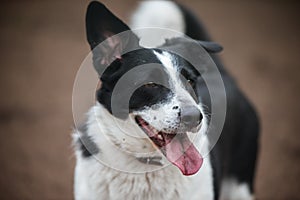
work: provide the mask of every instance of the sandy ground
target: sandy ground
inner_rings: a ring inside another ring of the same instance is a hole
[[[88,1],[2,1],[0,9],[0,48],[1,52],[0,85],[1,90],[0,109],[1,142],[0,147],[0,199],[72,199],[72,179],[75,160],[72,152],[70,131],[73,123],[71,104],[72,88],[76,73],[81,63],[89,51],[85,38],[84,21],[85,11]],[[256,183],[257,199],[286,200],[300,199],[299,191],[300,169],[300,134],[297,127],[300,117],[299,94],[300,82],[300,62],[299,58],[300,48],[300,23],[299,4],[294,1],[233,1],[204,1],[189,0],[185,1],[203,20],[215,39],[225,47],[222,57],[228,69],[234,76],[242,88],[256,106],[262,122],[261,148]],[[106,4],[122,18],[126,18],[135,5],[135,0],[126,1],[105,0]]]

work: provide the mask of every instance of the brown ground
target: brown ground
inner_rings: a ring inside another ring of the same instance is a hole
[[[0,109],[1,142],[0,149],[1,162],[0,169],[0,199],[72,199],[72,177],[74,165],[70,134],[72,123],[71,97],[73,83],[77,69],[89,50],[85,40],[84,19],[85,11],[88,1],[2,1],[0,9],[0,48],[1,52],[0,85],[1,90]],[[299,122],[300,78],[300,43],[298,38],[300,34],[300,23],[299,4],[294,1],[225,1],[205,1],[189,0],[184,3],[188,5],[200,16],[207,25],[215,40],[222,44],[226,49],[222,54],[225,64],[238,81],[241,87],[254,103],[258,109],[262,122],[261,151],[258,168],[256,187],[258,199],[278,199],[287,200],[300,199],[299,191],[300,169],[300,134],[297,127]],[[125,1],[105,0],[106,4],[121,17],[127,17],[136,0]]]

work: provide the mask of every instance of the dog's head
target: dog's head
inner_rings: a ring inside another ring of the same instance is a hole
[[[103,5],[97,2],[92,2],[88,8],[86,19],[87,37],[93,53],[93,59],[95,68],[100,75],[101,83],[100,89],[97,92],[97,100],[101,104],[108,110],[113,117],[120,119],[125,119],[129,117],[134,119],[135,126],[145,133],[156,147],[160,149],[167,159],[175,165],[186,175],[190,175],[196,173],[202,165],[202,157],[189,139],[188,134],[198,133],[200,129],[204,130],[206,119],[204,113],[199,103],[199,98],[200,94],[196,94],[197,80],[201,75],[191,64],[181,57],[167,50],[169,48],[160,48],[153,49],[140,47],[138,38],[134,33],[130,32],[125,39],[118,36],[119,33],[130,30],[128,26],[115,16]],[[166,42],[165,47],[190,46],[179,39],[171,39]],[[208,51],[215,52],[220,50],[220,47],[214,43],[204,42],[198,42]],[[124,103],[129,93],[128,104]],[[131,51],[126,52],[126,49],[134,49]],[[105,44],[99,45],[105,40]]]

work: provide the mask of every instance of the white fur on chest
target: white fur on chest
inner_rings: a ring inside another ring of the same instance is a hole
[[[99,156],[84,158],[80,150],[76,151],[77,161],[75,171],[75,199],[79,200],[84,199],[150,199],[161,199],[165,200],[170,199],[202,199],[209,200],[213,199],[213,189],[212,170],[209,157],[205,157],[203,165],[197,174],[190,176],[184,176],[177,168],[170,164],[166,167],[151,172],[151,168],[156,166],[149,166],[138,161],[133,155],[122,152],[113,148],[110,142],[107,141],[107,131],[111,130],[108,126],[100,130],[105,132],[100,132],[98,127],[108,123],[110,119],[99,119],[99,116],[105,112],[101,106],[95,106],[89,114],[88,130],[87,134],[92,137],[100,148]],[[136,169],[141,173],[126,172],[108,167],[100,162],[104,161],[107,162],[115,162],[118,169],[126,169],[129,165],[131,169]],[[137,145],[135,150],[139,151],[138,141],[128,138],[128,142]],[[139,144],[141,147],[150,143],[145,140],[145,144]],[[124,144],[123,148],[130,148]],[[143,170],[148,172],[142,173]],[[99,115],[94,114],[99,112]]]
[[[148,199],[155,200],[160,199],[164,200],[173,199],[191,199],[189,200],[197,199],[202,199],[209,200],[213,199],[213,192],[212,173],[209,161],[209,159],[205,159],[202,167],[199,172],[195,175],[187,177],[182,175],[176,167],[170,166],[154,172],[138,173],[138,174],[122,172],[107,167],[101,164],[95,158],[78,158],[75,173],[75,199],[79,200],[82,199],[129,199],[142,199],[140,200]]]

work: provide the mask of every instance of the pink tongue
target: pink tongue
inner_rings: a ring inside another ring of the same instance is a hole
[[[185,134],[180,134],[182,135],[177,135],[174,137],[172,137],[165,135],[164,138],[166,142],[165,151],[167,159],[179,168],[184,175],[191,175],[195,174],[199,170],[202,165],[203,161],[202,157],[198,151],[189,139],[187,135]]]

